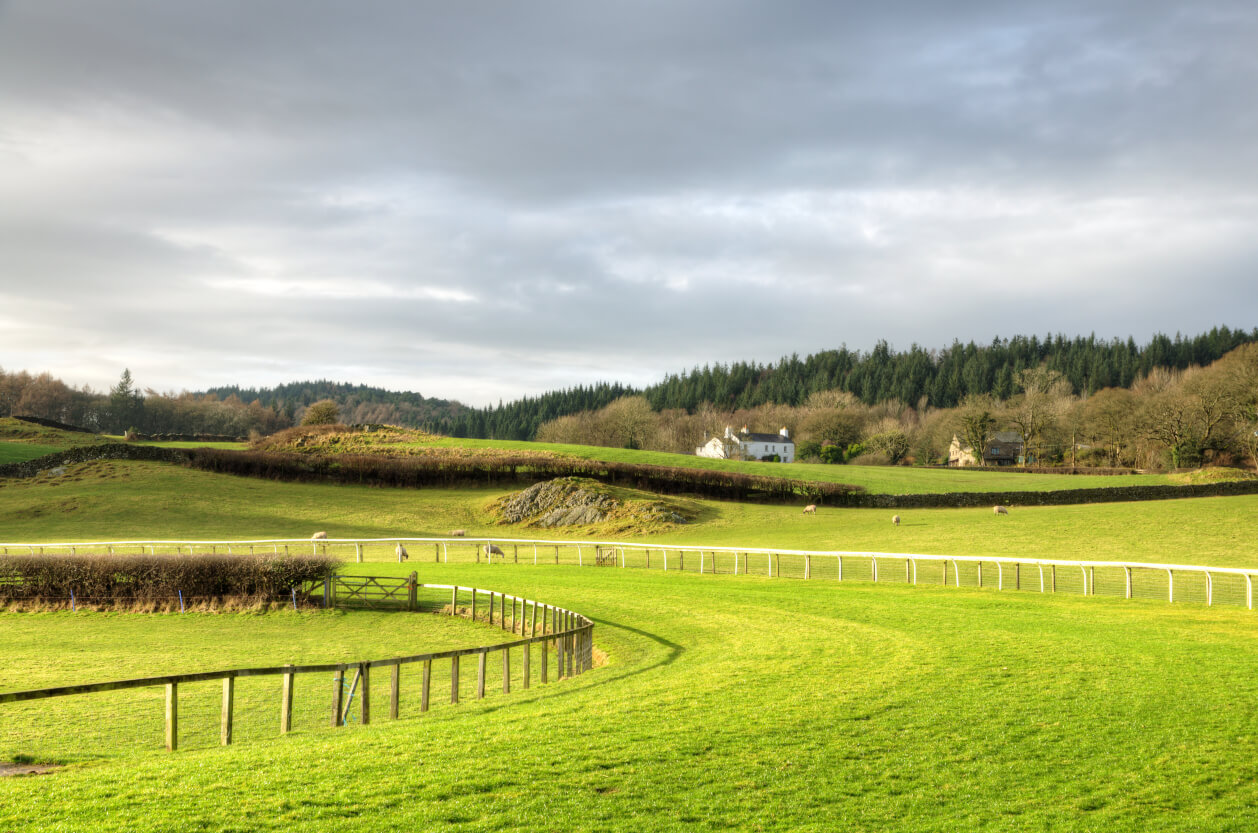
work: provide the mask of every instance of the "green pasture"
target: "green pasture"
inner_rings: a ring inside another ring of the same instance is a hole
[[[481,488],[409,490],[334,484],[296,484],[214,474],[162,463],[100,461],[68,467],[65,475],[0,481],[0,540],[7,542],[175,539],[307,538],[320,529],[333,538],[440,537],[462,528],[470,535],[521,538],[606,539],[599,528],[551,529],[494,525],[485,505],[510,490]],[[820,508],[815,516],[801,514],[801,507],[681,499],[696,521],[641,540],[659,543],[827,550],[854,550],[1042,558],[1131,560],[1248,567],[1258,566],[1258,496],[1047,507],[1012,507],[1010,516],[994,516],[990,508],[900,510],[901,526],[892,526],[890,510]]]
[[[401,444],[396,447],[444,447],[548,452],[594,460],[727,471],[768,476],[859,485],[874,494],[899,494],[1013,491],[1047,491],[1145,485],[1164,485],[1171,482],[1163,475],[1067,475],[980,471],[960,469],[890,466],[868,466],[795,463],[790,464],[724,460],[673,453],[564,444],[458,438],[442,438],[421,443]]]
[[[63,447],[16,441],[0,440],[0,464],[22,462],[40,457],[63,450]]]
[[[24,690],[98,681],[254,667],[336,663],[403,656],[502,641],[501,631],[450,616],[372,611],[295,611],[285,609],[263,613],[147,614],[92,612],[0,613],[0,640],[7,661],[0,668],[0,691]],[[120,754],[149,752],[163,743],[164,688],[156,687],[0,706],[5,728],[0,735],[0,762],[19,757],[83,762]],[[238,679],[236,686],[235,734],[240,743],[277,735],[279,676]],[[215,681],[181,685],[181,747],[188,749],[217,745],[221,684]],[[299,675],[296,727],[320,728],[330,721],[331,674]],[[435,608],[437,591],[424,591],[423,601]],[[449,592],[441,591],[439,600],[449,602]],[[387,673],[376,685],[387,685]]]
[[[62,700],[39,727],[5,740],[8,752],[71,764],[50,775],[0,779],[0,830],[473,830],[1057,831],[1248,830],[1258,801],[1258,620],[1246,610],[1022,593],[560,567],[423,565],[421,579],[503,589],[589,613],[606,664],[582,676],[505,695],[492,683],[487,697],[419,714],[416,698],[404,694],[399,721],[386,719],[387,686],[373,684],[373,725],[328,729],[317,718],[331,696],[330,681],[298,679],[296,732],[278,738],[278,683],[272,680],[271,705],[238,721],[241,740],[231,748],[215,747],[212,698],[191,710],[181,751],[161,751],[161,693],[132,706],[112,743],[117,713],[96,694]],[[0,641],[10,667],[4,680],[95,679],[172,664],[221,666],[255,652],[260,657],[377,655],[430,637],[424,614],[319,613],[154,617],[1,614]],[[366,569],[399,575],[411,566],[370,565]],[[36,726],[39,716],[21,713],[19,726]],[[478,626],[451,622],[451,637]]]

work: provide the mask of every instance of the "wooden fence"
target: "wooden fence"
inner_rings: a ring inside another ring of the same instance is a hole
[[[572,540],[452,537],[442,538],[401,537],[382,539],[211,541],[140,541],[80,543],[0,543],[0,552],[108,552],[285,552],[310,550],[335,554],[357,562],[399,560],[399,550],[405,550],[411,562],[609,566],[709,574],[753,575],[771,577],[907,583],[1151,599],[1253,608],[1253,586],[1258,570],[1165,563],[989,557],[858,551],[827,551]]]
[[[353,702],[357,697],[359,723],[370,724],[372,669],[389,669],[389,718],[398,719],[400,702],[400,680],[403,667],[419,663],[421,676],[420,713],[429,711],[433,663],[450,661],[450,704],[459,703],[461,657],[476,658],[476,699],[484,698],[489,655],[501,654],[503,693],[511,693],[511,654],[516,651],[522,664],[521,687],[528,689],[535,675],[541,684],[549,683],[550,651],[555,653],[557,678],[576,676],[593,668],[593,622],[581,614],[544,603],[494,591],[443,584],[417,584],[413,575],[406,579],[378,580],[374,577],[339,576],[324,597],[334,604],[348,599],[362,601],[362,588],[375,587],[380,591],[369,600],[371,604],[390,604],[410,610],[423,608],[417,599],[420,590],[448,593],[448,615],[460,615],[460,602],[474,620],[482,620],[521,638],[482,646],[349,663],[231,669],[0,693],[0,703],[30,701],[58,697],[165,685],[165,745],[170,752],[178,749],[179,689],[180,684],[222,680],[221,744],[232,744],[235,679],[262,676],[281,676],[279,719],[280,734],[291,732],[297,675],[333,673],[334,685],[328,714],[330,726],[346,725]],[[531,666],[534,645],[541,648],[536,676]],[[399,581],[406,592],[403,597],[396,593]],[[351,674],[348,695],[344,681]],[[487,615],[478,615],[478,602]]]

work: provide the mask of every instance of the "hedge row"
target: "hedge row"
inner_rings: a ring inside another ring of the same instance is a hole
[[[316,456],[303,454],[211,449],[190,449],[189,458],[194,467],[216,472],[291,481],[332,481],[372,485],[414,488],[520,484],[571,476],[581,476],[658,493],[695,495],[716,499],[770,502],[833,501],[841,496],[861,491],[860,487],[834,483],[805,481],[684,467],[670,467],[558,457],[552,459],[510,454],[465,456],[428,455],[413,457],[389,457],[365,455]]]
[[[329,481],[410,488],[529,483],[564,476],[579,476],[660,493],[693,494],[715,499],[772,502],[810,502],[840,507],[900,509],[993,506],[1064,505],[1258,494],[1258,480],[1186,485],[1127,486],[1049,491],[971,492],[899,495],[869,494],[855,486],[679,467],[667,467],[566,458],[552,459],[509,455],[430,457],[330,456],[213,449],[174,449],[116,443],[80,447],[24,462],[0,465],[0,477],[29,477],[55,466],[97,459],[129,459],[179,463],[214,472],[289,481]]]
[[[1155,485],[1047,491],[979,492],[958,492],[937,494],[885,495],[869,494],[845,495],[831,505],[855,508],[881,508],[892,509],[969,507],[1003,505],[1007,506],[1068,505],[1097,503],[1147,501],[1202,497],[1227,496],[1258,494],[1258,480],[1250,480],[1196,485]]]
[[[1082,475],[1100,475],[1104,476],[1141,474],[1141,470],[1122,467],[1050,466],[965,466],[963,467],[947,467],[952,471],[963,471],[1042,474]]]
[[[339,562],[332,557],[309,555],[258,556],[238,555],[78,555],[0,555],[0,598],[10,600],[70,597],[72,591],[77,598],[123,602],[168,599],[181,593],[186,597],[233,598],[240,597],[273,599],[286,596],[308,584],[321,583],[335,572]]]

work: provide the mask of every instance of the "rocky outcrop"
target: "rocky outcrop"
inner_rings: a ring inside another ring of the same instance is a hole
[[[560,526],[586,526],[631,518],[642,523],[685,523],[685,518],[670,509],[661,501],[623,501],[606,492],[604,487],[596,481],[583,478],[567,477],[536,484],[522,491],[500,499],[492,507],[501,523],[523,524],[548,528]]]

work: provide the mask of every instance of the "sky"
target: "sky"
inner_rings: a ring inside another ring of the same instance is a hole
[[[42,372],[104,391],[129,367],[138,385],[170,392],[323,378],[413,391],[479,405],[601,380],[643,385],[708,362],[773,360],[841,346],[869,351],[880,338],[899,349],[1030,333],[1128,338],[1258,324],[1258,3],[1240,2],[896,0],[877,3],[707,0],[428,2],[0,0],[0,369]]]

